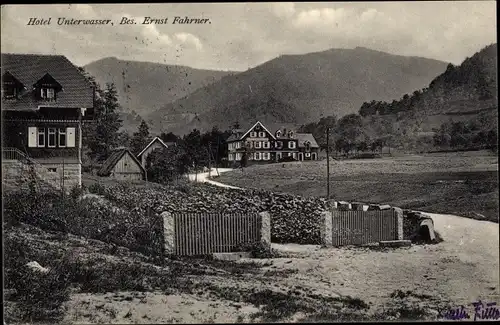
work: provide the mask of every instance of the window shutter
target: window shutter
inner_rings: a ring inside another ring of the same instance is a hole
[[[37,127],[28,127],[28,147],[36,147],[37,145]]]
[[[67,141],[66,146],[69,147],[75,147],[76,129],[75,127],[70,127],[66,128]]]

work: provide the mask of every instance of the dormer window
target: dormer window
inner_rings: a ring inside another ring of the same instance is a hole
[[[36,92],[39,99],[51,101],[56,99],[56,94],[62,90],[62,86],[50,75],[47,73],[38,81],[34,84],[34,88]]]
[[[45,88],[45,87],[40,89],[41,91],[40,96],[42,99],[51,100],[55,100],[55,89],[53,88]]]
[[[275,133],[276,138],[282,137],[281,136],[281,130],[276,131],[276,135]]]
[[[2,97],[6,99],[13,99],[17,98],[17,89],[14,87],[10,85],[6,85],[4,84],[2,88]]]
[[[289,131],[288,133],[288,137],[291,138],[293,138],[293,131]]]
[[[7,99],[17,99],[19,95],[24,88],[24,85],[19,81],[11,74],[8,71],[3,75],[2,80],[2,98]]]

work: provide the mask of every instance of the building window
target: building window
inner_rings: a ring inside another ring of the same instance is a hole
[[[261,153],[257,152],[253,155],[255,156],[255,160],[260,160],[261,159],[260,154]]]
[[[64,128],[59,128],[58,145],[60,147],[66,147],[66,129]]]
[[[270,154],[269,152],[265,152],[264,154],[263,152],[263,160],[270,160]]]
[[[288,144],[289,149],[295,149],[296,146],[294,141],[290,141]]]
[[[277,141],[275,145],[277,149],[282,149],[283,147],[283,142],[281,141]]]
[[[239,161],[241,160],[242,156],[242,154],[241,153],[237,153],[236,156],[236,160]]]
[[[255,148],[260,149],[261,147],[261,142],[260,141],[256,141],[255,144]]]
[[[257,132],[250,132],[250,137],[253,138],[257,137]]]
[[[259,132],[259,137],[264,138],[262,137],[266,137],[266,133],[264,132]]]
[[[2,97],[6,99],[13,99],[17,98],[17,90],[15,86],[11,85],[3,85],[2,90]]]
[[[277,156],[278,160],[282,158],[282,153],[277,153]]]
[[[268,141],[264,141],[263,144],[263,148],[268,149],[270,148],[270,142]]]
[[[52,100],[55,99],[55,89],[53,88],[41,88],[41,92],[40,94],[42,99]]]
[[[56,129],[54,128],[48,128],[48,147],[56,147]]]
[[[277,130],[279,131],[276,131],[276,136],[277,138],[281,137],[281,130]]]
[[[37,147],[45,147],[45,129],[43,128],[37,128]]]
[[[297,155],[296,157],[297,154],[295,152],[293,153],[292,154],[293,159],[296,159]]]

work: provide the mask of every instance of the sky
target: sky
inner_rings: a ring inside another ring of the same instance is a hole
[[[244,71],[284,54],[302,54],[336,48],[354,48],[359,46],[394,54],[426,57],[458,64],[485,46],[496,42],[496,1],[378,2],[237,3],[195,3],[129,4],[11,5],[1,6],[1,53],[32,53],[65,55],[76,65],[81,66],[105,57],[115,57],[126,60],[146,61],[190,66],[195,68]],[[75,19],[110,19],[114,25],[57,25],[58,18]],[[207,24],[171,24],[175,16],[208,19]],[[30,18],[45,19],[51,18],[50,25],[28,25]],[[167,24],[143,24],[145,17],[160,19],[168,18]],[[134,20],[136,24],[119,25],[123,17]]]

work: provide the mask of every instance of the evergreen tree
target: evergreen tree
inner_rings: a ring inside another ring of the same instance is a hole
[[[130,142],[131,149],[134,154],[137,155],[140,153],[151,140],[151,136],[150,136],[148,124],[143,120],[141,122],[136,133],[135,131]]]
[[[111,152],[119,143],[119,136],[118,132],[122,125],[122,121],[119,116],[119,105],[117,97],[117,92],[114,84],[108,83],[104,91],[99,88],[96,89],[96,99],[94,105],[95,112],[94,121],[85,125],[83,137],[85,142],[89,149],[89,157],[95,161],[102,161],[108,158]]]

